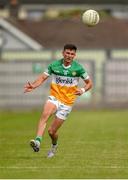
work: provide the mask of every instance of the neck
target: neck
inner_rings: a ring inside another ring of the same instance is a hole
[[[63,62],[64,66],[69,66],[73,63],[71,62],[66,62],[64,59]]]
[[[65,62],[63,62],[64,66],[68,66],[72,64],[71,63]]]

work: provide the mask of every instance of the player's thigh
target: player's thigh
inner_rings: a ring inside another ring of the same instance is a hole
[[[50,130],[55,133],[57,132],[57,131],[61,126],[64,122],[65,121],[57,117],[55,117],[55,118],[52,122],[49,128],[49,130]]]
[[[46,102],[43,109],[42,116],[48,117],[55,113],[57,109],[56,105],[49,101],[46,101]]]

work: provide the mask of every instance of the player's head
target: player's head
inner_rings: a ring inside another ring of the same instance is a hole
[[[64,47],[64,51],[67,49],[72,50],[76,52],[77,51],[77,47],[73,44],[65,44]]]
[[[72,63],[73,60],[76,55],[77,47],[75,45],[71,44],[66,44],[64,47],[62,54],[63,54],[64,60],[64,64],[68,65]]]

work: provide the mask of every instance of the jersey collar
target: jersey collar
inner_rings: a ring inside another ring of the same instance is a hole
[[[70,68],[71,66],[72,65],[66,66],[63,64],[61,65],[66,69]]]

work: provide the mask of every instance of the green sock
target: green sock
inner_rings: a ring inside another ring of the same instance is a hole
[[[40,142],[41,144],[42,138],[41,136],[37,136],[35,139],[35,140]]]

